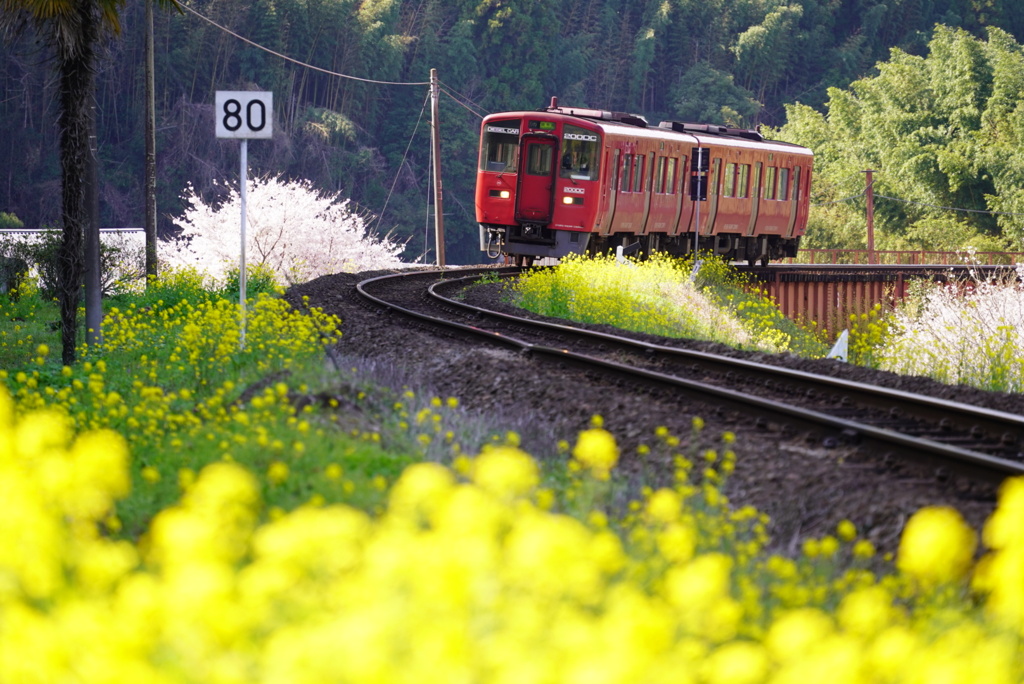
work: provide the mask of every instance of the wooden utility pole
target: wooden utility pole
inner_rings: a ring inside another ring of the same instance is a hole
[[[866,176],[866,208],[867,240],[868,258],[869,264],[876,264],[876,257],[874,243],[874,225],[873,178],[873,170],[865,170]]]
[[[146,14],[145,97],[145,188],[145,270],[148,284],[149,278],[157,276],[156,172],[155,150],[156,146],[155,133],[155,83],[154,50],[153,0],[145,0]]]
[[[437,266],[442,267],[446,266],[445,255],[443,207],[443,198],[440,160],[439,111],[439,84],[437,76],[437,70],[432,68],[430,72],[432,137],[433,157],[433,170],[436,260]]]

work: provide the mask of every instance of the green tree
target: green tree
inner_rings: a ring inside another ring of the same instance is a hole
[[[59,83],[58,128],[60,140],[63,229],[61,247],[58,254],[59,294],[62,340],[62,359],[66,365],[75,361],[76,324],[79,293],[85,269],[83,249],[86,228],[95,231],[98,243],[98,227],[90,207],[90,194],[96,181],[95,159],[89,143],[94,130],[93,109],[96,45],[104,30],[120,31],[118,15],[124,0],[1,0],[0,25],[6,34],[17,34],[32,25],[53,49]],[[176,0],[164,0],[165,4],[177,5]],[[89,266],[98,270],[99,263]]]
[[[674,114],[679,120],[741,126],[752,122],[760,109],[760,104],[753,98],[753,94],[735,83],[732,75],[719,71],[706,62],[698,62],[683,75],[673,89],[674,94],[673,105]]]
[[[796,44],[792,38],[804,9],[797,4],[781,7],[769,13],[760,24],[752,26],[739,35],[733,48],[737,60],[735,72],[743,87],[755,93],[755,98],[762,103],[768,90],[779,85],[786,75],[788,66],[794,61]]]
[[[874,169],[876,246],[894,249],[951,249],[971,247],[988,251],[1005,247],[1008,238],[1020,245],[1024,235],[1024,195],[1019,189],[1024,181],[1024,104],[1022,100],[1024,52],[1008,33],[991,28],[986,42],[962,30],[937,25],[923,57],[894,48],[888,61],[877,64],[877,74],[854,82],[848,89],[831,88],[825,115],[803,106],[787,107],[789,122],[778,132],[783,139],[807,145],[816,151],[814,197],[819,206],[814,209],[806,245],[834,247],[837,237],[848,236],[848,247],[861,247],[863,232],[847,229],[863,222],[864,170]]]

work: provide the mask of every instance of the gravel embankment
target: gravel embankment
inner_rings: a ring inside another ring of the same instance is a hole
[[[466,410],[481,415],[497,429],[518,431],[523,437],[523,448],[539,458],[551,457],[558,439],[572,441],[597,413],[622,446],[621,472],[654,485],[668,482],[673,470],[665,457],[641,463],[635,452],[640,443],[655,444],[654,429],[665,425],[692,450],[721,447],[719,438],[726,430],[736,435],[737,466],[726,489],[734,505],[752,505],[772,517],[771,531],[776,548],[795,550],[804,538],[832,533],[840,519],[849,519],[883,551],[894,551],[903,524],[914,511],[926,505],[953,505],[978,529],[994,505],[991,488],[974,486],[957,478],[939,478],[922,468],[883,460],[850,447],[827,448],[819,438],[788,434],[774,426],[757,430],[745,416],[717,411],[713,406],[674,397],[656,396],[576,371],[564,371],[516,356],[505,350],[453,340],[404,323],[400,318],[384,315],[362,304],[353,286],[371,274],[337,274],[291,288],[286,298],[298,305],[307,296],[309,305],[341,317],[343,337],[334,351],[350,366],[364,368],[389,385],[406,385],[420,393],[458,397]],[[941,385],[930,380],[877,372],[830,360],[809,361],[787,356],[771,356],[773,363],[1021,413],[1024,403],[1023,397]],[[466,299],[495,309],[510,308],[498,284],[475,289]],[[738,351],[711,344],[695,344],[703,350],[765,360],[769,355]],[[701,444],[689,445],[693,417],[706,421]]]

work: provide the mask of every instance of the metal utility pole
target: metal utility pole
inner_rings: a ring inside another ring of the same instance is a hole
[[[445,251],[443,213],[443,197],[441,175],[440,154],[439,119],[438,111],[439,99],[439,84],[437,76],[437,70],[432,68],[430,72],[432,137],[433,159],[434,208],[435,216],[435,239],[437,266],[442,267],[446,266]]]
[[[876,259],[874,241],[874,225],[873,178],[873,170],[865,170],[866,176],[866,212],[867,238],[868,260],[869,264],[876,264]]]
[[[89,218],[84,228],[84,281],[86,342],[92,349],[102,344],[101,326],[102,322],[102,286],[99,227],[98,156],[98,142],[96,132],[96,107],[92,107],[90,115],[89,155],[86,185]]]
[[[155,104],[154,31],[153,18],[153,0],[145,0],[146,13],[145,98],[145,135],[146,139],[145,162],[145,268],[148,283],[150,277],[157,277],[156,175]]]

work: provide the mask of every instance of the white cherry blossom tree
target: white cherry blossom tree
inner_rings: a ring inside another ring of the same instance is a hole
[[[399,267],[403,265],[399,257],[404,246],[388,236],[377,236],[368,232],[364,217],[354,211],[349,200],[326,194],[316,189],[307,181],[286,181],[278,177],[249,179],[247,190],[246,262],[248,266],[262,265],[272,270],[283,283],[294,284],[332,273],[365,271]],[[226,200],[216,208],[205,203],[190,185],[182,197],[191,206],[176,223],[182,230],[179,237],[160,251],[165,264],[173,267],[192,266],[219,281],[239,265],[241,204],[238,189],[230,189]]]

